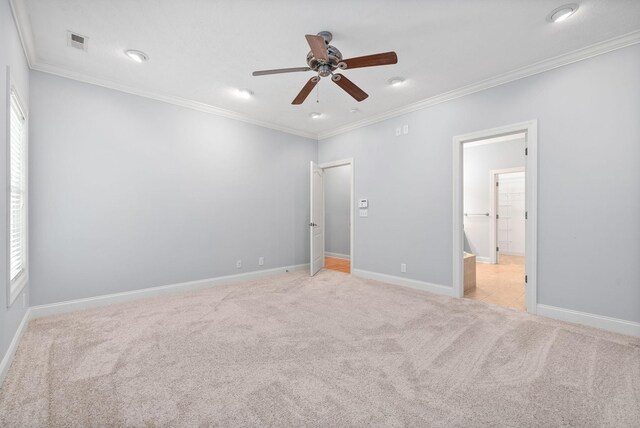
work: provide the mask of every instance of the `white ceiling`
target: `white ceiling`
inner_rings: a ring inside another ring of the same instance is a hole
[[[309,135],[327,134],[338,128],[487,79],[635,31],[640,30],[640,0],[354,0],[271,0],[267,1],[245,0],[12,0],[32,67],[135,92],[187,103],[195,102],[237,113],[241,117]],[[400,61],[395,65],[349,70],[343,72],[371,96],[359,104],[328,79],[319,82],[319,104],[314,91],[301,107],[290,103],[313,72],[252,77],[252,70],[304,66],[308,47],[303,35],[316,33],[322,30],[332,31],[334,44],[345,58],[395,50]],[[549,12],[563,3],[579,2],[579,11],[563,23],[551,24],[545,18]],[[87,53],[66,46],[67,29],[90,37]],[[142,64],[134,63],[123,54],[124,49],[137,49],[147,53],[151,60]],[[234,88],[249,88],[256,94],[249,100],[238,99],[233,92]],[[403,76],[407,83],[397,89],[386,82],[393,76]],[[307,115],[314,110],[323,113],[323,118],[314,120]],[[354,106],[359,112],[349,113]]]

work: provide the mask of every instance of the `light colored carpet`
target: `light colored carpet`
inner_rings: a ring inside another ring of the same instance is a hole
[[[0,394],[0,425],[9,427],[174,426],[419,426],[446,427],[503,426],[638,426],[640,421],[640,340],[546,319],[468,299],[454,299],[358,278],[334,271],[324,271],[311,280],[303,271],[269,279],[128,303],[31,321]]]

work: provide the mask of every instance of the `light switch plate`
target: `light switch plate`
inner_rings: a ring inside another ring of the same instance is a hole
[[[360,199],[359,202],[359,208],[368,208],[368,200],[366,199]]]
[[[359,214],[360,217],[368,217],[368,209],[360,209]]]
[[[399,126],[397,129],[396,127],[396,136],[400,136],[402,132],[402,130]]]
[[[405,124],[402,129],[402,133],[406,135],[407,134],[409,133],[409,126]]]

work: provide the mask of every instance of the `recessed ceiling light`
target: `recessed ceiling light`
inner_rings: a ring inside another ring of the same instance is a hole
[[[561,22],[565,20],[574,14],[578,9],[579,5],[574,3],[575,4],[567,4],[559,7],[553,10],[547,17],[547,21],[556,23]]]
[[[316,112],[311,112],[310,114],[309,112],[309,117],[313,119],[318,119],[323,116],[321,115],[323,114]]]
[[[240,98],[247,99],[251,98],[253,96],[253,92],[251,90],[247,89],[236,89],[235,92],[236,96]]]
[[[392,86],[397,87],[403,85],[405,81],[403,78],[399,77],[394,77],[390,79],[389,78],[388,83]]]
[[[136,62],[141,63],[148,60],[150,58],[145,53],[137,50],[126,50],[125,53],[129,58]]]

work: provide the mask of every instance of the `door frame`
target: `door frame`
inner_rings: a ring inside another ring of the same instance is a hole
[[[355,207],[354,209],[355,201],[355,171],[354,158],[347,158],[345,159],[317,164],[318,167],[323,170],[348,165],[351,167],[350,172],[350,274],[353,272],[355,255],[354,248],[355,236],[354,232],[355,214]],[[323,253],[325,250],[324,246],[326,242],[324,235],[326,231],[326,222],[324,222],[323,234]],[[325,211],[325,204],[326,198],[323,197],[323,221],[324,221]],[[322,189],[325,191],[326,187]]]
[[[525,273],[527,280],[525,291],[525,301],[528,313],[535,314],[537,310],[537,150],[537,120],[523,122],[465,134],[453,137],[453,208],[452,259],[453,269],[452,276],[453,296],[460,298],[464,297],[463,270],[463,251],[464,247],[463,216],[463,144],[495,137],[510,135],[524,132],[527,136],[525,145],[527,152],[525,178],[526,193],[525,198],[525,209],[527,213],[527,222],[525,228]]]
[[[515,167],[513,168],[509,168],[490,170],[489,172],[490,186],[490,208],[489,212],[490,216],[490,238],[489,243],[491,251],[490,256],[490,263],[495,265],[498,261],[498,257],[496,249],[497,247],[497,220],[496,216],[498,211],[498,199],[496,189],[496,183],[500,174],[505,174],[517,172],[525,172],[525,187],[526,185],[526,167]]]

